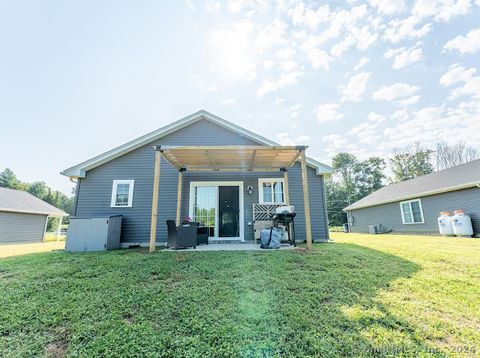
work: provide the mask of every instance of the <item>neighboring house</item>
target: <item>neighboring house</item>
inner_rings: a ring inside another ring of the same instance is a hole
[[[384,187],[349,206],[344,209],[348,215],[352,232],[368,232],[370,224],[377,226],[381,224],[384,229],[402,233],[422,233],[435,234],[439,232],[437,221],[440,212],[445,211],[452,212],[457,209],[461,209],[471,216],[474,232],[478,233],[480,229],[480,160],[475,160],[471,162]]]
[[[17,243],[42,242],[44,237],[48,217],[51,216],[59,217],[68,216],[68,214],[36,197],[27,192],[5,188],[0,188],[0,244],[7,243]]]
[[[68,169],[61,173],[77,181],[75,209],[74,215],[78,217],[98,217],[123,214],[121,241],[124,247],[149,244],[155,159],[154,146],[215,146],[252,145],[272,146],[278,144],[205,111],[200,111]],[[236,239],[243,241],[254,240],[252,211],[254,203],[281,203],[284,197],[283,174],[279,172],[220,172],[196,173],[187,171],[182,175],[181,218],[189,217],[210,227],[210,240]],[[324,241],[328,239],[328,229],[324,185],[324,174],[331,173],[331,168],[307,157],[312,236],[315,241]],[[162,157],[158,205],[157,242],[165,242],[167,238],[166,219],[176,219],[178,170]],[[288,170],[290,204],[295,206],[297,214],[295,225],[297,240],[305,240],[306,233],[300,165],[297,163]],[[227,201],[239,208],[238,219],[231,221],[223,227],[219,220],[220,204]]]

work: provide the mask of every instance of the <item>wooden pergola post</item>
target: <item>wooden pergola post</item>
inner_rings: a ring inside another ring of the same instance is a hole
[[[307,249],[310,250],[312,249],[312,244],[311,221],[310,213],[309,196],[308,181],[307,172],[307,167],[306,160],[305,149],[303,149],[300,156],[301,160],[302,183],[303,187],[303,191],[304,207],[305,215],[306,233]]]
[[[181,204],[182,195],[183,173],[183,169],[180,169],[178,173],[177,193],[177,199],[176,218],[176,225],[179,226],[180,224]]]
[[[288,172],[286,168],[282,168],[284,175],[284,188],[285,196],[284,200],[286,205],[289,205],[289,193],[288,176]]]
[[[149,252],[151,253],[155,251],[156,245],[156,235],[157,219],[158,205],[159,187],[160,177],[161,159],[162,155],[161,151],[157,149],[155,153],[155,160],[154,179],[152,201],[151,224],[150,235]]]

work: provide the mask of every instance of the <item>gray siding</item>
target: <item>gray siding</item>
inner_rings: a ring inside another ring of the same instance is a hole
[[[47,215],[28,214],[8,212],[0,212],[0,244],[5,243],[18,243],[39,242],[43,241],[45,227]]]
[[[368,226],[381,224],[387,228],[400,233],[423,233],[434,234],[438,233],[438,229],[437,220],[439,212],[444,211],[452,212],[458,209],[463,209],[472,219],[473,228],[475,233],[479,233],[480,229],[480,188],[472,188],[435,195],[420,198],[422,205],[425,224],[403,224],[401,215],[400,202],[391,203],[362,209],[352,210],[353,221],[352,232],[368,232]]]
[[[180,130],[87,172],[86,177],[78,180],[78,193],[75,216],[88,217],[116,215],[123,215],[122,234],[122,242],[147,242],[150,234],[150,221],[154,163],[154,154],[153,145],[258,145],[258,143],[206,120],[201,120]],[[182,204],[182,217],[188,216],[189,185],[190,181],[244,181],[244,190],[249,185],[254,185],[255,193],[251,196],[244,192],[245,217],[245,239],[253,238],[253,229],[246,224],[252,220],[252,204],[258,201],[258,178],[281,176],[281,173],[196,173],[185,173],[184,178]],[[157,241],[166,241],[167,233],[165,221],[169,219],[175,219],[176,214],[177,170],[162,158],[160,181],[157,233]],[[311,197],[312,227],[312,234],[315,240],[325,240],[327,236],[323,186],[323,177],[315,175],[315,170],[310,168],[308,173]],[[305,232],[301,178],[299,165],[290,169],[289,181],[291,202],[297,209],[297,238],[304,239]],[[112,185],[113,179],[135,179],[135,187],[132,208],[110,208]]]

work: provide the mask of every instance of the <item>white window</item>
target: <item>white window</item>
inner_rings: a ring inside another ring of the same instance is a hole
[[[400,203],[401,212],[402,216],[402,220],[403,224],[423,224],[424,220],[423,211],[420,198],[415,200],[405,201]]]
[[[111,207],[132,207],[133,201],[134,180],[114,180],[113,182],[111,202]]]
[[[274,178],[270,179],[258,179],[259,185],[259,203],[284,203],[284,179],[279,179]]]

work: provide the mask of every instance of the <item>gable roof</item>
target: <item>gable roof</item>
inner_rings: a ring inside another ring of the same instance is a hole
[[[38,198],[27,192],[2,187],[0,190],[0,211],[46,215],[55,216],[68,216],[68,214],[46,202]]]
[[[242,135],[260,144],[264,145],[277,146],[279,144],[234,124],[210,113],[204,110],[199,111],[165,126],[97,156],[67,169],[63,170],[61,174],[69,177],[80,178],[85,177],[87,171],[92,169],[132,151],[181,129],[198,121],[203,120],[207,120],[229,130]],[[318,175],[323,174],[328,174],[332,172],[332,168],[311,158],[307,158],[307,164],[311,167],[315,168]]]
[[[431,195],[474,187],[480,184],[480,158],[473,161],[426,175],[384,187],[345,208],[346,211],[406,200]]]

